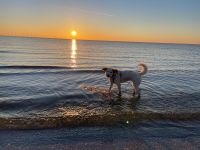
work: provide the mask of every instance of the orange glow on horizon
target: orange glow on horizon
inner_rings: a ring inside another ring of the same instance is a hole
[[[27,28],[23,28],[18,29],[14,27],[12,29],[2,28],[0,30],[0,36],[20,36],[31,37],[52,38],[70,39],[91,40],[96,40],[113,41],[117,41],[138,42],[145,42],[166,43],[173,43],[192,44],[200,44],[200,39],[196,38],[195,35],[190,37],[183,35],[178,35],[174,34],[173,36],[169,34],[167,35],[163,34],[156,35],[156,32],[154,35],[150,34],[146,35],[139,32],[140,31],[136,32],[129,33],[125,31],[125,32],[121,33],[121,31],[117,32],[104,30],[105,31],[94,30],[86,28],[82,26],[80,26],[78,32],[74,30],[71,30],[66,28],[63,30],[54,30],[50,28],[47,27],[46,30],[31,30]],[[66,35],[66,30],[69,33],[67,37]],[[6,29],[10,31],[6,33]],[[76,34],[79,33],[81,34]]]

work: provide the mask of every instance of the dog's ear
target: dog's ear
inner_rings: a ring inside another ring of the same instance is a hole
[[[102,68],[103,71],[106,72],[108,68]]]
[[[117,69],[113,69],[113,73],[116,74],[118,73],[118,70]]]

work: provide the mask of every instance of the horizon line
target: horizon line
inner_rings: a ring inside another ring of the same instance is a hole
[[[157,44],[169,44],[184,45],[198,45],[199,47],[200,43],[177,43],[173,42],[175,43],[171,42],[152,42],[136,41],[131,41],[115,40],[100,40],[84,39],[76,39],[75,37],[76,40],[87,41],[95,41],[110,42],[117,42],[132,43],[142,43]],[[0,35],[0,37],[14,37],[29,38],[33,38],[48,39],[55,39],[68,40],[72,40],[73,38],[63,38],[51,37],[47,37],[31,36],[15,35]]]

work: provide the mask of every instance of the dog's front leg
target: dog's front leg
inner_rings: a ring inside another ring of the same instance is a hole
[[[112,83],[111,81],[109,89],[109,93],[110,93],[113,85],[113,81]]]
[[[119,91],[118,95],[121,96],[121,84],[119,83],[117,83],[118,91]]]

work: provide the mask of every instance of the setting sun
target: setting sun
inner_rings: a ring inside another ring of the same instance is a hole
[[[71,34],[74,38],[77,34],[77,33],[74,29],[71,33]]]

